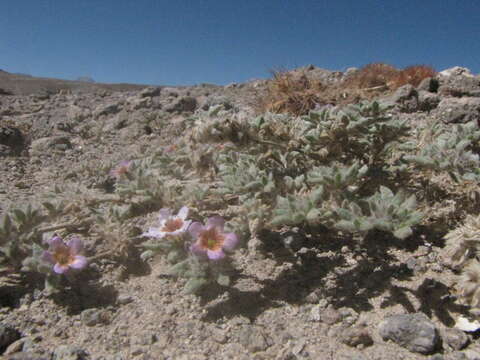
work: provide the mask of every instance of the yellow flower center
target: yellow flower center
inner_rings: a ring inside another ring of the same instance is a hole
[[[53,254],[53,257],[57,263],[63,266],[69,265],[70,264],[75,260],[70,251],[69,247],[65,246],[59,246]]]
[[[223,245],[224,241],[224,237],[218,232],[216,228],[211,228],[211,229],[201,232],[200,236],[200,243],[202,247],[213,251],[216,251],[221,249]]]

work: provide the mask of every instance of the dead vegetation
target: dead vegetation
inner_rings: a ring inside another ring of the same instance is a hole
[[[308,72],[295,73],[286,71],[272,71],[273,77],[267,84],[266,88],[258,98],[255,107],[258,113],[270,112],[277,113],[286,113],[298,116],[306,114],[318,105],[333,104],[343,104],[356,103],[362,100],[369,100],[380,95],[391,93],[400,87],[409,84],[417,87],[423,79],[435,76],[436,72],[432,67],[425,65],[419,65],[409,66],[401,70],[384,63],[371,63],[344,77],[341,81],[327,86],[318,80],[309,77]]]
[[[272,71],[273,79],[267,85],[267,89],[264,95],[259,97],[256,106],[257,112],[262,113],[267,111],[277,113],[288,113],[296,115],[306,114],[318,104],[321,100],[320,96],[325,91],[325,87],[320,81],[311,79],[303,72],[300,76],[296,76],[286,71]]]

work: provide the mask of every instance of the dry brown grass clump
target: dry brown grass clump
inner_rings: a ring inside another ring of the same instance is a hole
[[[343,81],[343,88],[355,89],[388,88],[388,83],[398,74],[399,70],[390,65],[382,63],[373,63],[364,66]]]
[[[269,81],[264,95],[258,98],[256,106],[258,112],[288,113],[294,115],[302,115],[307,113],[312,109],[320,102],[320,94],[326,88],[320,81],[309,79],[304,73],[297,75],[284,71],[273,71],[273,79]]]
[[[409,66],[402,70],[397,73],[393,78],[389,86],[392,89],[396,89],[407,84],[410,84],[415,87],[419,85],[425,78],[433,77],[436,75],[436,71],[432,67],[425,65],[416,65],[412,66]]]
[[[418,86],[423,79],[435,76],[436,72],[432,67],[424,65],[409,66],[402,70],[397,69],[391,65],[383,63],[373,63],[364,66],[347,77],[340,82],[327,86],[323,85],[320,81],[309,78],[306,73],[295,73],[284,71],[272,71],[273,78],[268,82],[263,94],[257,98],[255,106],[258,113],[270,112],[279,113],[288,113],[294,115],[305,115],[318,104],[343,104],[356,103],[363,100],[370,100],[393,91],[406,84]]]
[[[423,79],[435,76],[436,72],[432,67],[425,65],[418,65],[408,66],[401,71],[390,65],[382,63],[373,63],[363,67],[346,79],[343,83],[343,87],[347,88],[368,90],[378,88],[387,90],[394,90],[409,83],[414,86],[418,86]]]

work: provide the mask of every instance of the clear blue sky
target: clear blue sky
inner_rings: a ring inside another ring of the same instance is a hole
[[[204,82],[222,84],[269,77],[269,68],[291,68],[311,64],[331,70],[343,70],[352,66],[358,67],[371,62],[385,62],[400,67],[415,64],[428,64],[440,70],[457,65],[468,67],[475,73],[480,73],[480,0],[18,0],[4,0],[0,9],[0,69],[46,77],[74,79],[80,76],[89,76],[98,82],[122,82],[167,85],[186,85]]]

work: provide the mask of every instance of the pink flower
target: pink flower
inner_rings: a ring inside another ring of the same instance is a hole
[[[158,238],[159,239],[169,236],[176,237],[186,232],[191,222],[190,220],[186,220],[189,211],[188,207],[184,206],[179,210],[178,215],[172,215],[171,209],[164,208],[160,210],[159,221],[159,227],[152,227],[146,232],[142,234],[142,236]]]
[[[118,179],[119,178],[128,173],[129,170],[132,163],[132,161],[130,160],[123,160],[113,169],[109,172],[109,175]]]
[[[77,269],[83,269],[87,264],[87,260],[83,255],[79,255],[83,250],[83,243],[78,237],[74,237],[66,243],[58,236],[54,236],[51,240],[48,241],[49,245],[49,250],[43,252],[42,257],[43,260],[53,265],[54,272],[61,274],[66,273],[70,268]]]
[[[208,219],[205,226],[198,222],[191,224],[189,228],[189,232],[196,241],[190,247],[190,251],[196,255],[202,257],[208,257],[208,259],[216,261],[226,257],[225,251],[231,251],[238,245],[238,239],[235,233],[224,233],[224,225],[225,221],[222,217],[216,216]]]

